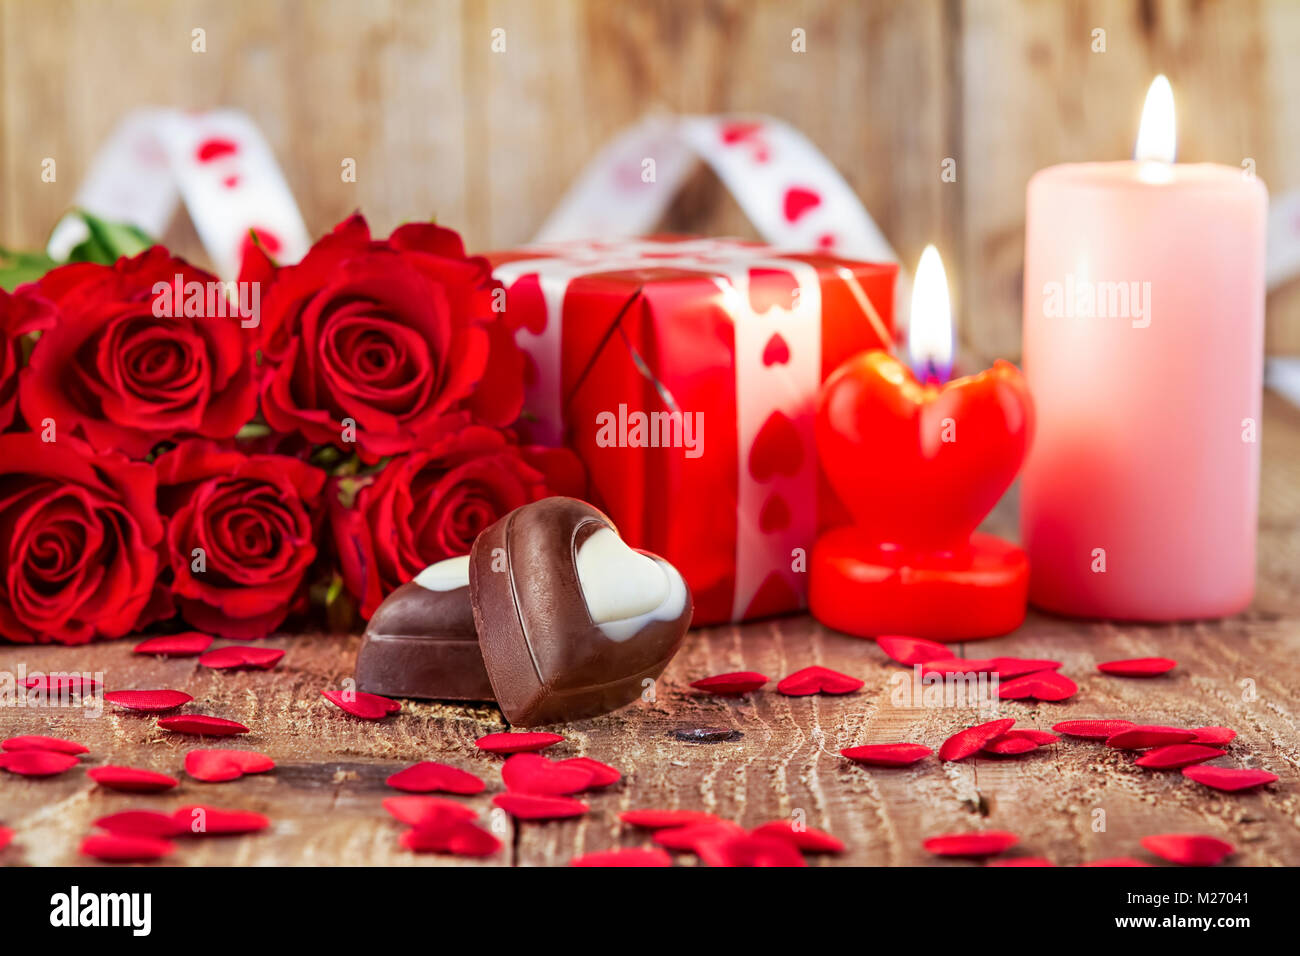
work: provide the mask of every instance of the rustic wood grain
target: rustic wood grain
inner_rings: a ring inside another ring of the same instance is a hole
[[[622,769],[622,782],[589,798],[591,813],[575,821],[515,824],[491,806],[502,758],[480,753],[472,741],[505,726],[496,708],[408,702],[401,715],[375,724],[351,718],[319,697],[351,675],[357,637],[313,633],[268,640],[288,653],[273,672],[213,673],[191,660],[133,656],[129,639],[79,648],[12,646],[0,647],[0,670],[100,672],[107,688],[180,688],[196,698],[185,710],[243,721],[253,732],[232,742],[172,735],[109,705],[99,718],[75,710],[0,708],[0,738],[32,732],[74,738],[92,748],[86,766],[113,763],[172,773],[183,781],[172,793],[137,797],[97,788],[80,769],[42,781],[0,773],[0,823],[18,831],[0,864],[77,864],[77,845],[97,817],[129,808],[171,809],[190,803],[257,810],[272,817],[272,829],[253,836],[185,841],[171,862],[194,865],[469,865],[463,861],[406,853],[396,844],[400,829],[381,809],[387,775],[419,759],[437,759],[473,771],[489,782],[486,794],[465,799],[503,839],[505,849],[483,865],[561,865],[580,852],[649,844],[646,835],[620,826],[616,813],[627,808],[701,808],[749,826],[793,815],[844,840],[848,852],[816,864],[929,865],[920,841],[939,832],[1002,827],[1022,834],[1020,851],[1069,864],[1116,855],[1143,855],[1137,840],[1155,832],[1194,831],[1220,836],[1237,844],[1236,865],[1300,864],[1300,417],[1300,410],[1270,395],[1265,405],[1259,593],[1250,612],[1229,620],[1158,626],[1077,622],[1036,613],[1012,636],[956,647],[961,656],[1051,656],[1081,686],[1078,696],[1063,704],[1003,702],[1001,713],[1043,729],[1064,718],[1117,717],[1188,726],[1227,724],[1240,732],[1221,764],[1267,768],[1282,780],[1256,794],[1220,795],[1170,772],[1143,771],[1125,754],[1071,739],[1026,757],[941,763],[934,756],[906,770],[866,769],[840,758],[838,750],[863,743],[909,741],[936,747],[953,731],[984,719],[975,709],[898,707],[890,679],[902,672],[873,643],[828,631],[804,616],[695,631],[657,686],[655,701],[555,729],[567,736],[553,756],[589,755]],[[769,688],[738,700],[698,695],[687,686],[695,678],[732,670],[759,670],[774,679],[815,662],[864,679],[863,691],[844,697],[786,698]],[[218,785],[193,781],[181,769],[188,749],[224,746],[262,750],[278,763],[273,772]],[[1180,668],[1157,680],[1126,680],[1096,673],[1098,661],[1150,655],[1173,656]],[[673,731],[712,727],[740,732],[735,742],[683,743]],[[1014,501],[1007,500],[989,523],[993,528],[1014,528]]]
[[[528,240],[601,143],[651,110],[767,112],[797,124],[842,171],[908,265],[930,241],[945,253],[964,341],[979,356],[1019,354],[1024,192],[1029,174],[1052,162],[1129,156],[1144,91],[1154,72],[1167,71],[1177,90],[1181,158],[1237,164],[1249,156],[1274,194],[1300,187],[1300,6],[1288,0],[1068,0],[1046,3],[1029,0],[545,0],[276,0],[235,4],[208,0],[0,0],[0,245],[39,246],[72,199],[95,149],[126,110],[143,105],[245,108],[268,136],[314,234],[323,232],[356,208],[365,211],[380,235],[404,220],[432,216],[461,230],[473,249],[499,248]],[[674,205],[664,227],[708,234],[754,235],[738,207],[711,175],[702,172]],[[1271,353],[1300,353],[1300,281],[1272,296],[1267,329]],[[180,220],[164,238],[182,254],[205,260],[191,226]],[[207,30],[207,53],[191,53],[190,33],[197,26]],[[1093,28],[1107,29],[1107,53],[1090,52]],[[59,163],[56,183],[39,181],[45,156]],[[357,160],[357,183],[341,182],[340,162]],[[957,160],[957,182],[941,182],[940,163]],[[794,28],[806,30],[807,53],[791,51]],[[506,51],[490,50],[495,28],[506,30]]]

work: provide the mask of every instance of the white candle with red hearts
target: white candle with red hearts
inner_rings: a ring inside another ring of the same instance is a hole
[[[816,439],[822,469],[852,517],[852,523],[819,536],[810,559],[810,610],[822,624],[856,635],[906,634],[951,642],[1009,633],[1024,620],[1029,566],[1024,552],[1009,542],[975,530],[1015,478],[1028,448],[1033,422],[1032,404],[1023,375],[1011,364],[1000,360],[989,370],[947,381],[953,354],[952,320],[946,280],[938,253],[930,246],[920,260],[913,291],[909,347],[915,372],[889,353],[877,350],[860,353],[839,367],[823,385],[816,421]]]

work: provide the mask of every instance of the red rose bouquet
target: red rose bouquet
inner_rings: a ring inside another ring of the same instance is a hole
[[[97,243],[74,251],[72,262],[33,270],[30,256],[18,268],[1,256],[0,328],[0,639],[78,643],[172,623],[230,638],[260,638],[321,604],[335,622],[350,621],[352,601],[367,618],[385,595],[432,562],[467,552],[477,532],[514,507],[554,492],[581,493],[582,472],[568,451],[521,446],[512,429],[522,406],[524,360],[486,260],[467,255],[457,233],[432,224],[410,224],[377,241],[357,214],[316,243],[298,264],[278,266],[256,241],[250,242],[238,283],[225,283],[128,231],[88,220]]]

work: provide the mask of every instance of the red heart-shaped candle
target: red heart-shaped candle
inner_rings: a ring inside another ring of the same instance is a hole
[[[956,552],[966,547],[973,531],[1010,486],[1026,454],[1033,428],[1032,402],[1022,375],[1012,364],[998,360],[991,369],[941,385],[919,383],[906,365],[882,350],[858,354],[835,371],[823,387],[816,423],[816,441],[822,467],[864,539],[911,552]]]

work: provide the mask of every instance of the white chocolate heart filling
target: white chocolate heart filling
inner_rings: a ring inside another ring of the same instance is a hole
[[[427,567],[413,579],[416,584],[430,591],[445,592],[469,586],[469,554],[443,560]]]
[[[680,574],[669,563],[642,554],[627,546],[612,528],[604,527],[592,534],[580,545],[576,558],[576,570],[591,619],[609,639],[621,642],[633,636],[651,622],[676,619],[685,609],[686,589]]]

